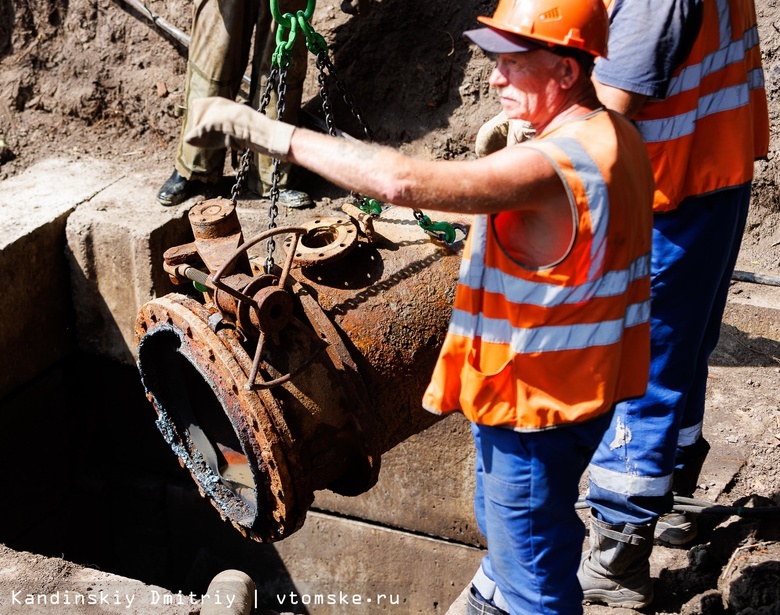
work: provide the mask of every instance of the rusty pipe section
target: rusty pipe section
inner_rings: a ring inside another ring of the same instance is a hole
[[[436,419],[421,409],[420,401],[447,328],[460,260],[459,247],[433,241],[418,227],[410,210],[392,208],[380,218],[368,220],[348,204],[334,216],[321,216],[245,239],[234,206],[228,199],[213,199],[194,206],[188,215],[195,241],[166,250],[163,268],[185,291],[154,299],[141,308],[137,320],[138,367],[148,396],[157,413],[157,426],[202,493],[242,534],[265,543],[285,538],[302,526],[316,490],[329,489],[344,495],[360,495],[376,483],[382,453],[433,423]],[[250,248],[272,238],[284,246],[285,260],[267,274],[262,261],[249,256]]]

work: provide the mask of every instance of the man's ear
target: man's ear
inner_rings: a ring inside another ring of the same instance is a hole
[[[559,82],[561,87],[565,89],[570,89],[579,79],[582,72],[582,68],[578,61],[574,57],[566,56],[561,56],[559,64],[560,77]]]

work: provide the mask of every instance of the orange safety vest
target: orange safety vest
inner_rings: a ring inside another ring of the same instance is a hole
[[[647,103],[633,119],[646,144],[655,175],[654,211],[661,212],[676,209],[685,198],[743,184],[753,179],[754,159],[768,155],[769,123],[760,48],[753,0],[713,0],[704,2],[701,29],[688,57],[674,73],[666,97],[660,101]]]
[[[460,410],[473,422],[522,430],[535,430],[586,420],[609,410],[616,401],[645,393],[649,370],[650,256],[652,220],[652,172],[641,138],[630,122],[614,112],[600,111],[562,125],[544,136],[517,146],[534,148],[546,156],[556,168],[568,190],[577,226],[570,250],[556,265],[532,270],[511,259],[500,244],[494,229],[495,216],[476,215],[466,244],[450,325],[431,381],[423,399],[423,406],[434,414]]]

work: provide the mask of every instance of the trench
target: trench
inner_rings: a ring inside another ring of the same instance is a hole
[[[0,542],[12,549],[49,556],[178,591],[201,595],[217,573],[232,567],[246,571],[256,582],[260,601],[272,602],[275,594],[296,591],[294,583],[273,545],[253,542],[242,537],[229,523],[223,522],[208,501],[200,496],[189,474],[178,465],[176,457],[154,427],[155,413],[145,396],[135,368],[77,353],[51,368],[1,401],[5,426],[0,432],[0,448],[15,469],[7,478],[4,504],[0,509]]]

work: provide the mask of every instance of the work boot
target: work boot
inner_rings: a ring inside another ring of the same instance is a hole
[[[653,594],[653,587],[650,575],[649,557],[653,546],[654,523],[642,526],[628,524],[612,525],[591,516],[590,525],[590,549],[583,556],[578,573],[578,577],[583,591],[585,603],[604,603],[611,607],[634,608],[644,608],[652,602]]]
[[[279,192],[278,200],[277,201],[279,205],[290,208],[302,208],[312,206],[313,204],[312,200],[308,193],[303,191],[288,189],[284,189]]]
[[[654,534],[656,540],[661,543],[673,546],[681,546],[689,543],[695,539],[697,535],[697,523],[695,513],[685,512],[678,513],[674,512],[661,516],[656,526]]]
[[[179,204],[188,198],[203,191],[206,186],[203,182],[195,180],[189,180],[178,173],[175,169],[169,178],[163,185],[157,195],[158,201],[164,206],[171,206]]]

